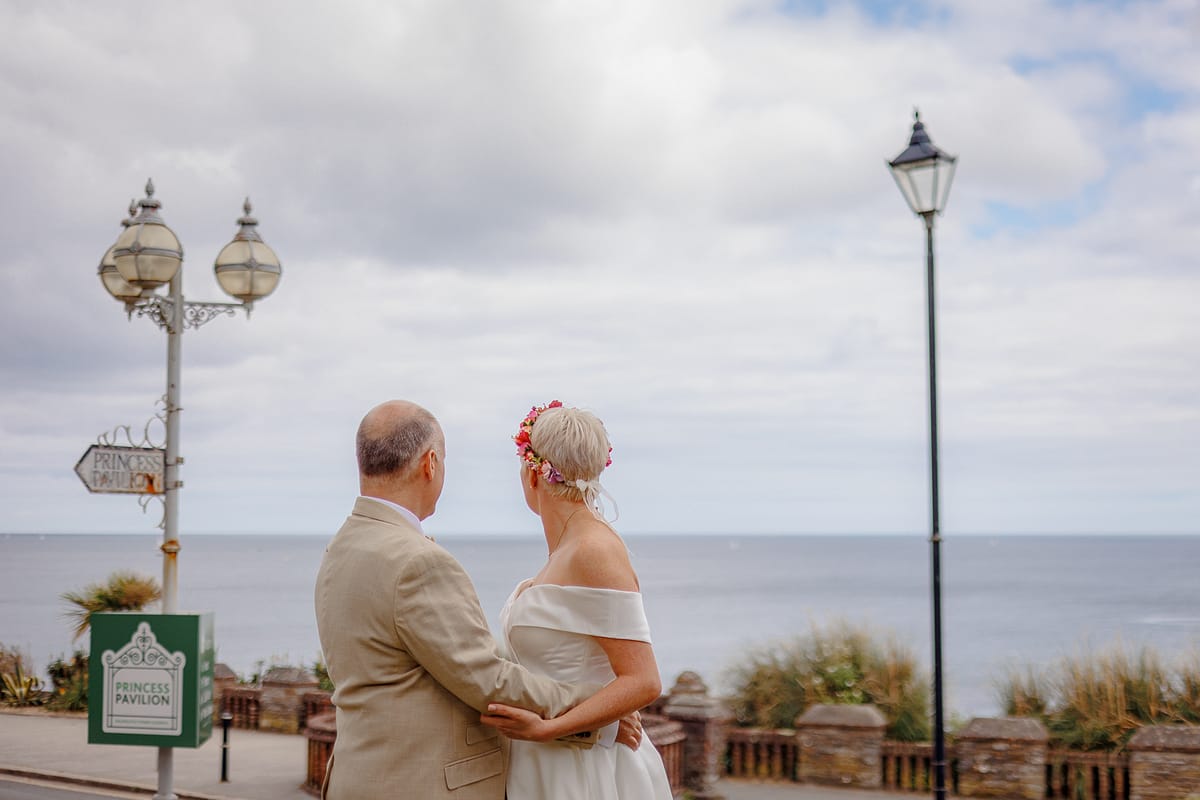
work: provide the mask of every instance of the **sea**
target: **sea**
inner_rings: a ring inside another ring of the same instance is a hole
[[[1200,536],[1172,535],[946,535],[942,547],[943,658],[947,716],[964,718],[1001,712],[995,684],[1013,669],[1045,668],[1066,657],[1119,648],[1152,647],[1169,662],[1200,652]],[[715,693],[729,691],[732,670],[748,656],[818,627],[846,620],[908,645],[928,671],[932,663],[930,547],[927,537],[914,535],[663,535],[626,535],[639,578],[665,688],[684,670],[697,671]],[[214,612],[218,659],[245,677],[270,664],[310,665],[321,656],[313,613],[313,587],[327,535],[183,535],[179,566],[180,610]],[[132,570],[162,578],[158,535],[0,535],[0,644],[21,649],[39,667],[87,642],[73,643],[62,594],[105,579],[114,570]],[[534,573],[546,557],[541,536],[445,535],[438,542],[459,559],[473,579],[491,626],[516,583]]]

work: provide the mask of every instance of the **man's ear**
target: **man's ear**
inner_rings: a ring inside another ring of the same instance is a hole
[[[435,449],[430,449],[426,454],[424,460],[424,471],[426,479],[432,481],[436,473],[436,465],[438,457]]]

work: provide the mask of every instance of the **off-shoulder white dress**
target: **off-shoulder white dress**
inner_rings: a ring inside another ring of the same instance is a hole
[[[615,677],[604,651],[591,636],[651,642],[641,593],[583,587],[531,584],[526,580],[515,589],[501,612],[500,621],[509,656],[533,672],[567,682],[609,683]],[[557,743],[512,742],[507,784],[507,800],[671,800],[672,795],[661,759],[649,740],[643,739],[637,752],[623,745],[585,749]]]

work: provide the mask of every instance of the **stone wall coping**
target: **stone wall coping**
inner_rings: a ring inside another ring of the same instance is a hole
[[[991,740],[1047,742],[1049,738],[1048,731],[1040,720],[1020,717],[1005,717],[997,718],[975,717],[957,736],[958,740],[968,739],[973,740]]]
[[[886,728],[887,720],[877,707],[869,704],[855,705],[816,704],[811,706],[795,720],[796,727]]]
[[[261,685],[274,684],[319,685],[317,678],[306,670],[302,668],[288,667],[272,667],[261,679]]]
[[[1179,724],[1177,725],[1161,725],[1145,726],[1134,735],[1127,746],[1130,751],[1145,751],[1150,750],[1200,753],[1200,726]]]

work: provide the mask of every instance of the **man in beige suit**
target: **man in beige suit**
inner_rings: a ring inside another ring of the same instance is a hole
[[[378,798],[503,800],[507,751],[494,729],[481,724],[479,717],[491,701],[527,708],[547,717],[556,716],[584,699],[598,687],[571,687],[530,673],[500,656],[473,586],[459,562],[423,534],[420,521],[433,514],[444,483],[444,436],[435,418],[425,409],[404,401],[389,401],[369,411],[356,434],[361,493],[351,514],[328,547],[316,581],[315,604],[320,641],[334,688],[338,734],[321,797],[330,800],[371,800]]]

